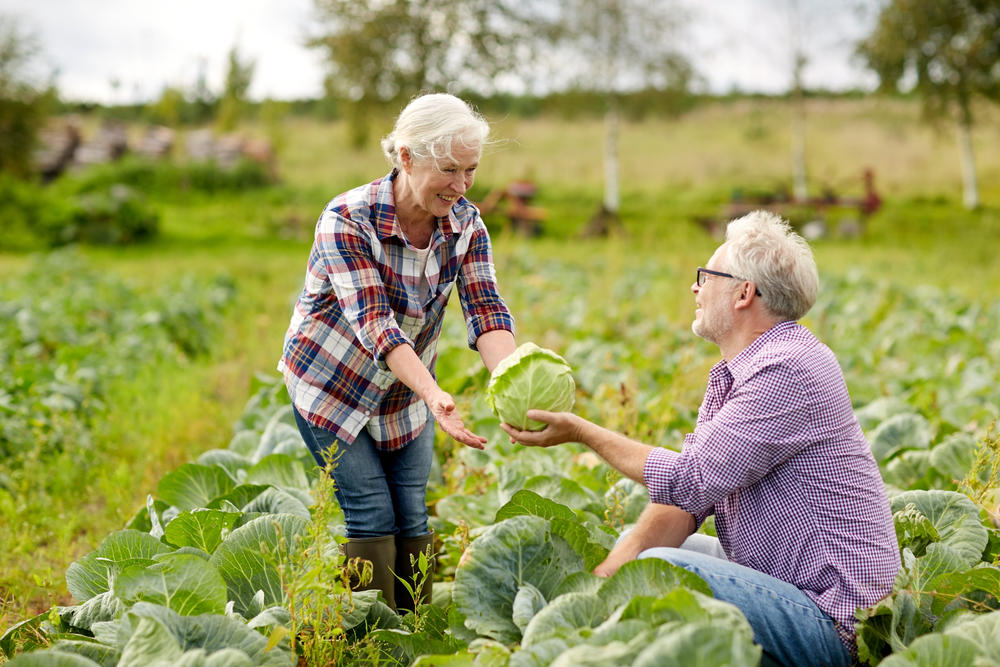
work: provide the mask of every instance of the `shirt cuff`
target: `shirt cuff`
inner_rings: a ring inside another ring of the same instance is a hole
[[[499,312],[489,316],[482,316],[470,318],[467,324],[468,336],[468,345],[470,349],[478,351],[476,342],[480,336],[489,331],[498,330],[505,330],[513,334],[515,333],[515,324],[513,318],[509,312]]]
[[[706,518],[713,514],[714,508],[708,508],[702,511],[692,511],[691,507],[686,507],[677,500],[674,493],[677,488],[676,467],[681,456],[679,452],[663,448],[654,448],[648,455],[644,465],[643,474],[643,480],[649,492],[650,501],[654,503],[675,506],[691,514],[696,521],[696,531]]]
[[[391,350],[400,345],[407,344],[414,346],[413,342],[399,329],[386,329],[381,333],[376,341],[375,348],[374,360],[378,369],[384,371],[389,370],[385,358]]]
[[[676,462],[680,454],[665,448],[654,448],[649,454],[644,464],[643,475],[644,482],[649,492],[651,502],[668,505],[674,505],[671,490],[673,486],[672,482]]]

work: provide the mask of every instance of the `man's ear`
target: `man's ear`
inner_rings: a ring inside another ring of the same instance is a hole
[[[735,305],[736,310],[747,307],[752,303],[753,299],[756,295],[755,292],[756,290],[752,282],[745,281],[742,286]]]

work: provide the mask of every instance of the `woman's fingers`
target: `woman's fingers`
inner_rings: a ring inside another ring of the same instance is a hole
[[[452,438],[468,446],[478,449],[483,449],[487,439],[472,433],[469,429],[465,427],[464,422],[455,410],[453,401],[449,406],[443,406],[439,405],[438,409],[434,410],[436,420],[443,430]]]

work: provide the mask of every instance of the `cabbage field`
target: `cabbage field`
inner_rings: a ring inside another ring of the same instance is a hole
[[[484,452],[462,447],[440,435],[429,498],[439,554],[433,603],[400,618],[370,592],[350,594],[341,567],[342,516],[297,433],[284,388],[275,376],[260,374],[231,438],[163,474],[133,518],[69,566],[64,579],[75,601],[13,624],[0,638],[0,650],[16,665],[258,665],[373,664],[538,666],[551,665],[757,665],[761,656],[748,624],[736,607],[715,600],[700,578],[656,559],[632,562],[606,580],[589,573],[649,499],[642,487],[619,477],[581,446],[527,449],[509,443],[484,395],[488,375],[464,345],[464,327],[457,312],[446,319],[438,370],[442,386],[456,394],[471,430],[490,437]],[[892,596],[858,614],[860,657],[871,664],[906,665],[994,664],[1000,661],[1000,438],[994,421],[1000,410],[1000,302],[978,303],[955,292],[876,281],[861,269],[839,273],[822,271],[821,298],[805,322],[838,353],[860,418],[888,486],[904,565]],[[531,278],[504,281],[505,294],[533,339],[563,356],[573,369],[578,413],[649,442],[676,448],[694,420],[705,374],[718,350],[691,335],[687,318],[656,306],[664,291],[687,288],[679,268],[665,269],[654,256],[633,256],[624,272],[612,252],[590,263],[538,256],[530,245],[516,243],[517,252],[498,252],[499,275]]]
[[[606,580],[590,572],[649,500],[643,488],[617,475],[581,445],[527,449],[510,443],[490,403],[489,376],[467,344],[458,302],[450,304],[439,348],[438,377],[472,431],[489,439],[484,451],[463,447],[439,433],[428,498],[438,554],[436,571],[417,563],[435,582],[433,602],[399,617],[368,591],[352,594],[340,550],[344,520],[330,488],[301,442],[274,367],[305,266],[313,221],[329,197],[385,172],[376,147],[349,153],[347,124],[292,115],[271,127],[249,124],[246,130],[273,137],[279,152],[276,183],[129,160],[78,175],[70,191],[26,185],[21,195],[46,194],[21,222],[73,193],[104,192],[125,184],[157,219],[157,236],[135,246],[85,246],[43,255],[0,247],[0,661],[17,666],[464,665],[757,665],[761,654],[740,611],[714,599],[700,579],[658,560],[631,563]],[[1000,153],[993,107],[975,131],[984,206],[967,212],[958,203],[961,179],[952,137],[921,124],[914,100],[808,99],[809,187],[855,197],[862,168],[872,167],[883,204],[858,238],[822,238],[813,243],[821,278],[820,298],[803,322],[838,355],[857,414],[889,488],[903,566],[892,596],[858,613],[859,658],[871,665],[1000,665],[1000,261]],[[737,193],[772,192],[788,183],[791,110],[787,100],[745,98],[709,102],[679,117],[632,119],[620,124],[623,235],[594,239],[577,235],[602,199],[602,119],[495,114],[498,143],[484,156],[471,199],[527,176],[539,186],[535,203],[547,212],[541,238],[518,237],[502,219],[488,218],[500,287],[517,321],[517,341],[549,350],[569,364],[575,413],[644,442],[676,448],[693,426],[717,348],[691,334],[693,274],[719,243],[705,228]]]

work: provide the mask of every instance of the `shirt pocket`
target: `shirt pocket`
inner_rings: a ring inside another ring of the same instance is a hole
[[[401,331],[411,340],[416,340],[423,328],[427,318],[425,313],[421,312],[416,315],[397,315],[397,323]]]
[[[431,299],[428,303],[428,307],[424,309],[429,310],[429,307],[436,303],[440,303],[446,305],[456,282],[454,280],[446,283],[439,283],[431,296]]]
[[[381,390],[385,390],[397,380],[396,376],[389,370],[377,369],[373,378],[372,379],[372,383],[376,385]]]

